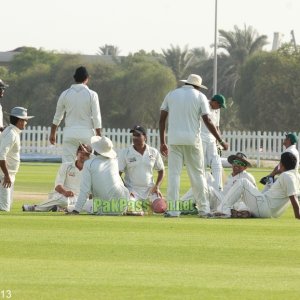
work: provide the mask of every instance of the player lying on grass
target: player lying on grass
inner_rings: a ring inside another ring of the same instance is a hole
[[[57,211],[61,209],[66,209],[69,205],[70,207],[74,206],[78,196],[81,179],[83,165],[86,160],[89,159],[91,152],[91,147],[82,143],[78,148],[76,154],[76,162],[70,162],[62,163],[58,171],[55,182],[55,186],[54,191],[50,192],[47,200],[39,204],[35,205],[23,205],[22,207],[23,211],[38,211],[42,212],[49,211]]]
[[[217,211],[219,206],[227,193],[237,180],[244,178],[249,180],[255,188],[256,184],[254,177],[247,171],[247,167],[251,167],[251,163],[247,159],[246,155],[240,152],[239,152],[234,155],[230,155],[226,160],[231,164],[232,170],[226,181],[222,192],[214,187],[213,180],[209,173],[207,174],[208,190],[208,197],[209,199],[211,212]],[[248,209],[243,202],[241,197],[240,201],[236,202],[232,211],[232,217],[243,218],[250,217],[250,213]],[[191,189],[180,199],[185,201],[193,198],[193,193]]]
[[[214,215],[218,217],[231,217],[231,210],[236,202],[240,201],[240,197],[243,196],[243,200],[248,208],[253,217],[262,218],[280,217],[288,206],[289,202],[292,204],[295,218],[300,219],[300,215],[298,197],[300,190],[300,177],[298,172],[295,168],[298,159],[290,152],[285,152],[281,155],[280,164],[280,174],[278,178],[271,188],[265,192],[261,192],[247,179],[239,179],[231,188],[226,195],[221,205],[221,211]]]

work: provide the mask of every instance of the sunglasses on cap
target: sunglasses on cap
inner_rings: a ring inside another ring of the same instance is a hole
[[[248,165],[246,163],[237,159],[233,160],[233,163],[231,164],[241,166],[243,167],[246,167]]]

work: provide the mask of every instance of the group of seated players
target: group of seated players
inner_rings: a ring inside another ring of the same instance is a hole
[[[163,180],[164,174],[164,163],[158,150],[148,145],[146,131],[142,126],[136,126],[131,129],[133,144],[119,152],[118,158],[113,148],[113,143],[106,137],[93,136],[91,140],[91,145],[80,144],[77,150],[75,161],[61,164],[56,177],[54,190],[48,195],[48,199],[36,205],[23,205],[23,211],[63,211],[69,214],[78,214],[83,211],[90,214],[107,215],[143,215],[149,213],[162,213],[166,216],[178,216],[182,214],[197,214],[197,208],[194,202],[192,189],[188,191],[180,200],[175,201],[165,200],[159,188]],[[284,143],[286,151],[282,153],[280,162],[268,176],[264,177],[261,181],[265,186],[264,190],[259,192],[254,178],[246,169],[252,165],[245,155],[240,152],[227,158],[232,170],[225,183],[222,190],[216,189],[211,175],[207,171],[207,198],[210,204],[211,214],[207,217],[216,218],[264,218],[279,217],[291,202],[295,217],[300,218],[298,198],[300,190],[300,179],[298,171],[299,154],[295,149],[296,138],[294,134],[287,134]],[[169,214],[167,212],[176,210],[178,214]],[[157,171],[156,182],[153,175],[155,169]]]

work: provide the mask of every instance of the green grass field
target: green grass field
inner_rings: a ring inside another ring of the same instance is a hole
[[[26,213],[21,211],[22,203],[38,201],[25,199],[22,195],[28,197],[28,193],[40,193],[42,198],[52,187],[59,164],[37,164],[23,163],[18,174],[15,189],[17,196],[11,213],[0,212],[0,299],[168,299],[299,299],[300,271],[300,222],[294,219],[291,208],[279,219],[201,219],[194,216],[185,216],[178,218],[164,218],[160,216],[128,217],[106,217],[84,215],[76,216],[67,216],[61,213]],[[267,171],[257,169],[250,169],[251,173],[259,180]],[[183,172],[182,179],[183,192],[189,188],[187,176]],[[166,180],[161,191],[166,192]]]

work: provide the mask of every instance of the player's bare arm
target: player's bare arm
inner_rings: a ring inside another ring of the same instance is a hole
[[[152,188],[150,192],[153,193],[157,193],[161,198],[162,196],[162,195],[159,188],[163,180],[164,176],[164,170],[160,170],[159,172],[158,170],[158,174],[157,179],[155,184]]]
[[[54,145],[56,144],[56,137],[57,125],[53,124],[51,126],[51,130],[49,138],[50,143]]]
[[[161,152],[163,156],[168,156],[168,147],[166,143],[166,134],[165,130],[166,126],[166,121],[168,116],[168,112],[163,110],[161,110],[159,123],[160,139],[160,152]]]
[[[74,195],[74,193],[72,191],[64,189],[65,188],[61,185],[57,185],[55,188],[55,192],[56,191],[61,194],[65,196],[66,197],[73,197]]]
[[[300,209],[298,200],[296,195],[291,195],[293,196],[289,196],[290,201],[292,205],[295,217],[295,218],[300,219]]]
[[[0,167],[4,175],[4,178],[2,184],[4,188],[8,188],[12,186],[11,185],[12,183],[7,169],[6,162],[5,160],[0,160]]]
[[[95,131],[97,136],[101,136],[101,128],[96,128]]]

